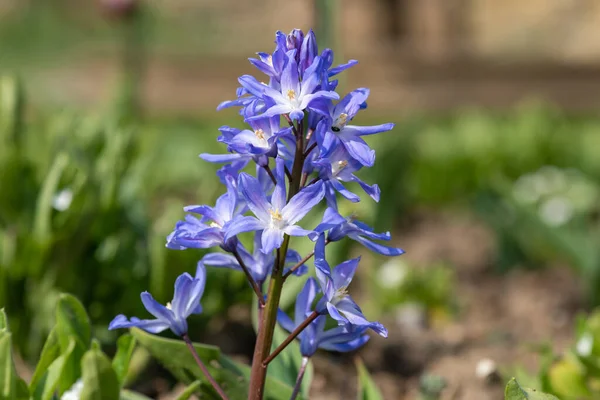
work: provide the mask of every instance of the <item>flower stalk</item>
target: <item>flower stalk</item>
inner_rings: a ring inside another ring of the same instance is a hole
[[[309,325],[319,316],[319,312],[313,311],[304,321],[304,322],[299,325],[279,346],[265,359],[264,364],[266,366],[276,357]]]
[[[285,281],[283,275],[285,260],[290,240],[290,236],[286,234],[281,247],[277,251],[276,261],[271,276],[266,304],[262,314],[262,319],[259,324],[258,335],[253,356],[251,371],[249,394],[248,400],[262,400],[266,378],[267,370],[267,364],[265,361],[269,355],[272,346],[274,331],[277,320],[277,313],[281,296],[283,285]],[[288,202],[299,190],[304,161],[303,152],[303,139],[302,122],[298,122],[298,128],[287,115],[287,119],[293,127],[293,131],[296,138],[296,152],[289,184]]]
[[[187,334],[184,334],[182,337],[187,346],[191,353],[194,359],[204,375],[211,385],[223,400],[230,400],[226,394],[209,372],[206,366],[202,361],[199,356],[191,340]]]

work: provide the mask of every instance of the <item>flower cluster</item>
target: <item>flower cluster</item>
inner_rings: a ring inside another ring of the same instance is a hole
[[[360,126],[351,124],[359,111],[367,107],[368,89],[358,88],[342,97],[338,96],[336,75],[358,63],[354,60],[333,67],[333,52],[329,49],[318,52],[314,33],[295,30],[288,34],[276,32],[275,49],[272,53],[260,53],[249,61],[267,76],[264,83],[249,75],[240,76],[237,98],[220,104],[218,109],[238,106],[247,128],[221,127],[218,141],[226,145],[225,154],[200,154],[203,160],[224,165],[216,172],[227,191],[212,205],[195,205],[184,208],[188,215],[178,223],[167,239],[167,247],[178,250],[220,248],[221,252],[207,254],[199,262],[196,277],[185,274],[178,278],[172,303],[166,307],[157,304],[148,293],[141,294],[144,304],[157,320],[142,320],[117,316],[110,329],[135,326],[156,333],[168,328],[181,337],[187,333],[186,317],[201,311],[199,301],[204,287],[205,267],[231,268],[245,273],[265,312],[264,320],[270,318],[268,302],[275,302],[275,314],[281,325],[301,341],[302,355],[310,357],[320,348],[342,352],[356,349],[368,340],[368,328],[385,337],[388,331],[379,323],[367,320],[347,291],[359,263],[359,258],[346,261],[332,269],[326,260],[325,248],[328,243],[349,238],[382,255],[393,256],[402,254],[403,250],[379,243],[390,240],[390,233],[376,233],[364,223],[339,215],[337,194],[352,202],[360,202],[360,197],[349,189],[353,181],[374,201],[379,201],[380,191],[377,185],[364,183],[355,173],[374,165],[375,153],[361,137],[391,130],[394,124]],[[283,285],[289,276],[305,274],[311,270],[307,264],[314,254],[314,278],[310,277],[297,297],[294,321],[278,308],[279,299],[266,296],[266,285]],[[314,251],[305,258],[289,247],[293,237],[304,237],[314,242]],[[303,218],[311,211],[323,213],[320,223],[312,228],[302,225]],[[247,249],[240,235],[254,233],[253,249]],[[327,318],[336,322],[338,326],[325,331]]]

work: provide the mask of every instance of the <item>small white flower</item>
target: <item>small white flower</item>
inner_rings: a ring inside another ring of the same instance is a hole
[[[72,202],[73,198],[73,192],[69,189],[64,189],[55,194],[52,201],[53,208],[60,212],[67,210],[70,206]]]
[[[83,381],[80,379],[74,383],[70,389],[63,393],[62,397],[61,395],[61,400],[78,400],[80,399],[80,395],[84,385],[83,386]]]
[[[574,211],[572,202],[566,198],[556,196],[544,201],[539,208],[539,213],[542,219],[549,225],[557,227],[569,222],[573,216]]]
[[[576,346],[576,352],[581,356],[590,356],[593,348],[593,337],[590,333],[586,333],[577,341]]]
[[[390,289],[397,288],[404,280],[407,274],[407,269],[406,264],[402,262],[397,260],[390,260],[382,265],[377,272],[377,280],[380,286]]]

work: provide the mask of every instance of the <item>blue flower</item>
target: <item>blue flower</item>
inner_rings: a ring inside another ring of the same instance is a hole
[[[361,164],[352,158],[343,146],[337,146],[327,153],[323,153],[311,163],[319,169],[319,176],[326,186],[326,198],[329,207],[337,208],[337,202],[335,193],[338,192],[349,201],[356,202],[360,201],[360,197],[345,188],[342,182],[357,182],[365,192],[378,203],[380,196],[380,190],[378,185],[368,185],[356,176],[354,173],[362,168]],[[321,122],[320,126],[323,126]]]
[[[355,116],[359,110],[363,107],[369,94],[369,89],[361,88],[351,92],[335,105],[330,107],[329,121],[330,125],[320,140],[322,148],[325,152],[330,151],[333,146],[343,145],[350,155],[356,160],[366,167],[370,167],[374,165],[375,153],[360,136],[369,135],[393,129],[394,124],[390,123],[373,126],[357,126],[348,124]]]
[[[228,177],[227,192],[217,199],[215,207],[211,207],[206,205],[196,205],[184,207],[184,211],[203,215],[201,219],[191,215],[186,215],[185,220],[177,223],[174,230],[167,238],[167,247],[172,249],[181,250],[189,248],[208,248],[216,246],[220,246],[227,250],[235,247],[237,242],[235,239],[230,240],[225,238],[225,234],[224,230],[227,224],[237,215],[241,214],[245,210],[245,205],[239,201],[238,194],[233,179]]]
[[[301,120],[304,116],[304,110],[310,108],[312,102],[318,99],[338,99],[339,95],[332,91],[316,90],[319,83],[319,70],[321,63],[320,57],[316,57],[313,61],[312,65],[306,70],[302,80],[299,79],[298,66],[295,57],[296,50],[292,50],[287,53],[288,60],[281,76],[280,89],[278,90],[264,85],[263,96],[272,105],[267,108],[265,112],[261,115],[247,118],[249,120],[265,117],[270,117],[278,115],[288,114],[292,120]]]
[[[277,156],[277,142],[280,137],[287,135],[291,136],[291,127],[280,129],[280,116],[270,118],[262,118],[248,121],[253,130],[238,130],[233,135],[221,140],[228,145],[230,150],[240,154],[250,154],[254,156],[265,155],[272,157]]]
[[[321,201],[324,195],[324,188],[321,182],[308,186],[292,197],[286,205],[286,193],[283,160],[277,158],[277,184],[269,202],[266,195],[261,188],[260,182],[255,178],[245,173],[240,173],[238,186],[250,209],[256,217],[250,216],[238,216],[229,223],[226,230],[225,240],[229,240],[239,233],[262,230],[261,243],[261,252],[269,253],[281,246],[285,234],[293,236],[316,236],[313,231],[303,229],[296,224],[316,205]]]
[[[219,104],[217,111],[227,108],[241,106],[240,115],[244,115],[249,110],[253,110],[254,114],[264,111],[265,104],[262,98],[263,92],[266,85],[259,82],[253,77],[249,75],[244,75],[237,79],[241,86],[241,87],[237,89],[237,99],[232,101],[225,101]]]
[[[204,268],[198,269],[195,279],[188,272],[181,275],[176,279],[173,300],[165,306],[157,302],[150,293],[144,291],[141,295],[141,299],[144,306],[149,313],[153,315],[156,319],[144,320],[134,317],[128,320],[127,317],[121,314],[115,317],[109,325],[109,330],[136,327],[144,330],[150,333],[159,333],[170,328],[172,332],[179,336],[186,334],[188,329],[187,318],[193,314],[199,314],[203,311],[200,302],[201,298],[204,292],[206,277]]]
[[[261,238],[262,232],[256,232],[254,240],[254,249],[252,255],[239,243],[237,250],[242,260],[249,270],[254,280],[261,286],[266,280],[272,271],[275,261],[275,256],[273,252],[266,254],[261,251]],[[232,254],[216,253],[208,253],[199,261],[198,265],[232,269],[242,271],[242,269],[236,258]],[[286,257],[285,264],[290,267],[295,265],[301,260],[301,256],[294,250],[288,250]],[[298,276],[308,273],[308,268],[304,265],[294,271],[294,275]]]
[[[372,228],[361,222],[349,218],[345,218],[338,213],[335,209],[330,207],[326,210],[322,221],[314,230],[321,233],[329,230],[327,240],[332,242],[342,240],[345,236],[360,243],[372,251],[387,256],[396,256],[404,254],[404,250],[398,248],[387,246],[375,242],[372,240],[381,240],[388,241],[392,238],[389,232],[381,233],[375,233]]]
[[[369,328],[373,330],[383,337],[387,337],[387,331],[385,327],[378,322],[372,322],[367,320],[359,307],[348,294],[347,289],[354,275],[361,257],[341,263],[332,270],[325,258],[325,239],[324,235],[320,235],[315,247],[315,265],[317,277],[320,285],[323,292],[323,296],[317,305],[316,310],[320,313],[328,312],[331,317],[337,321],[339,325],[344,325],[349,324],[358,327]]]
[[[338,326],[338,327],[325,331],[326,315],[320,315],[303,330],[299,335],[301,354],[305,357],[310,357],[315,354],[318,348],[340,352],[348,352],[356,349],[362,346],[369,340],[369,336],[365,332],[368,327],[355,327],[351,325]],[[312,305],[319,290],[315,279],[310,277],[296,299],[294,315],[294,321],[291,320],[289,316],[282,311],[278,309],[278,322],[285,329],[290,332],[294,331],[312,312]]]

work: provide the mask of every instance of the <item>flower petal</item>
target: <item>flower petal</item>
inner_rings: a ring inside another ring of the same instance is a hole
[[[262,190],[260,182],[255,178],[246,173],[240,173],[238,180],[238,186],[242,194],[246,200],[250,209],[257,217],[259,219],[263,221],[270,221],[270,212],[271,206],[267,200],[265,194]]]
[[[350,237],[360,243],[366,247],[370,250],[379,254],[387,256],[398,256],[404,254],[404,250],[397,248],[392,247],[379,244],[371,241],[358,235],[351,235]]]
[[[169,325],[172,325],[174,321],[174,315],[172,311],[168,309],[164,306],[156,301],[148,291],[141,293],[141,299],[144,306],[148,312],[158,319],[165,322],[169,323]]]
[[[354,259],[348,260],[341,263],[333,269],[332,273],[332,277],[334,284],[335,288],[341,288],[348,287],[353,278],[354,275],[360,261],[360,257]]]
[[[312,311],[312,305],[314,301],[319,290],[316,280],[310,276],[306,282],[304,286],[297,296],[295,305],[294,316],[295,320],[294,322],[296,326],[299,326],[307,317]]]
[[[280,248],[283,241],[284,233],[282,230],[273,228],[264,228],[261,239],[261,251],[266,254],[270,253],[274,250]]]
[[[351,157],[355,159],[363,165],[367,167],[371,167],[374,165],[375,157],[375,151],[370,148],[361,138],[357,137],[353,137],[342,140],[343,145],[348,151]]]
[[[294,224],[300,220],[315,206],[323,199],[325,192],[323,182],[319,182],[306,187],[292,197],[287,205],[282,210],[282,218],[289,224]]]
[[[141,320],[135,317],[129,320],[123,315],[117,315],[109,325],[108,329],[111,330],[123,328],[129,328],[136,327],[146,331],[154,334],[159,333],[169,328],[169,324],[158,319],[152,320]]]
[[[349,352],[357,349],[361,347],[365,344],[370,340],[370,336],[363,334],[357,338],[352,340],[342,342],[326,341],[320,343],[319,347],[325,350],[341,352]]]
[[[225,227],[225,241],[227,241],[240,233],[261,230],[265,228],[265,223],[254,217],[250,216],[238,216],[227,223]]]

